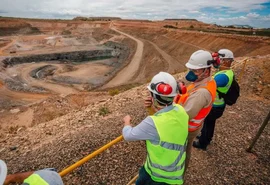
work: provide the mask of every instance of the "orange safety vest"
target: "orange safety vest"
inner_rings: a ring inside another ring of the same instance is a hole
[[[187,88],[187,93],[180,95],[176,96],[174,102],[183,106],[186,101],[190,95],[192,93],[196,91],[201,88],[206,88],[210,93],[212,97],[212,103],[214,102],[216,95],[216,83],[213,79],[211,80],[204,85],[206,86],[201,86],[197,88],[196,89],[194,83],[190,84]],[[208,107],[202,108],[199,112],[193,119],[189,120],[189,132],[192,132],[198,129],[202,124],[205,118],[209,113],[212,107],[212,105],[211,103]]]

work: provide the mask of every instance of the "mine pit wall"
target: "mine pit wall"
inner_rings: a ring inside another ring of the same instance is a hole
[[[210,33],[188,32],[169,32],[165,35],[169,38],[181,41],[195,45],[199,47],[205,48],[212,51],[217,51],[222,48],[227,48],[233,51],[236,57],[248,56],[265,55],[269,54],[270,46],[270,42],[269,38],[265,37],[249,36],[238,35],[226,34],[217,33],[217,34]],[[161,37],[160,41],[164,40]]]
[[[91,60],[92,58],[99,57],[113,57],[113,49],[106,49],[105,50],[101,50],[81,51],[67,52],[57,53],[43,54],[26,56],[16,57],[7,58],[2,61],[4,65],[5,68],[15,65],[19,64],[37,62],[52,61],[57,60],[57,61],[61,60],[65,61],[69,61],[69,60],[78,62],[82,61]]]
[[[80,31],[87,32],[92,32],[93,29],[100,28],[109,28],[110,22],[111,21],[85,21],[63,20],[58,20],[34,19],[12,18],[1,18],[0,16],[0,36],[17,35],[24,35],[39,34],[43,33],[56,34],[61,34],[65,31],[73,31],[73,29],[76,33],[77,31],[82,32]]]
[[[41,33],[39,29],[35,27],[31,26],[31,24],[25,22],[21,22],[17,21],[16,20],[12,21],[5,19],[1,19],[0,17],[0,36],[6,36],[18,34],[29,35],[35,34],[39,34]]]
[[[211,51],[216,51],[222,48],[227,48],[233,51],[236,57],[250,56],[265,55],[269,54],[270,48],[270,41],[269,37],[249,36],[227,34],[215,33],[202,33],[195,31],[177,31],[170,29],[164,29],[160,28],[156,29],[151,29],[142,27],[137,29],[133,27],[121,26],[119,29],[131,35],[147,40],[149,40],[159,46],[160,48],[173,57],[181,59],[181,62],[186,62],[190,56],[193,52],[199,49],[205,49]]]
[[[100,50],[83,51],[79,51],[59,53],[43,54],[37,55],[25,56],[5,58],[2,62],[3,68],[7,68],[16,65],[25,63],[40,62],[48,61],[52,62],[54,60],[58,62],[62,60],[64,62],[74,61],[78,62],[78,63],[97,58],[107,57],[108,58],[117,58],[118,61],[107,64],[101,63],[113,67],[113,69],[102,77],[95,80],[98,83],[91,84],[91,88],[87,90],[94,89],[101,86],[112,78],[124,67],[128,64],[127,58],[129,57],[130,51],[129,47],[123,44],[110,41],[104,44],[108,49]],[[9,89],[16,91],[32,92],[39,93],[46,93],[46,89],[39,87],[29,87],[24,84],[17,76],[12,78],[8,78],[2,79],[5,83]],[[67,78],[64,80],[60,78],[58,79],[52,79],[56,82],[67,84],[78,83],[73,79],[69,79]],[[28,74],[32,76],[34,74]]]
[[[60,33],[65,30],[69,30],[70,31],[75,30],[79,31],[80,30],[91,31],[92,29],[101,28],[108,28],[109,26],[109,22],[95,21],[26,21],[33,27],[38,28],[41,32],[46,33],[51,33],[52,31],[55,33]]]
[[[113,70],[104,75],[104,79],[102,79],[102,83],[96,84],[94,84],[93,89],[98,88],[110,81],[112,78],[116,76],[116,74],[129,64],[128,58],[129,58],[131,53],[130,49],[127,45],[120,43],[109,41],[104,44],[104,45],[110,48],[113,48],[118,55],[118,61],[112,65],[114,67]]]
[[[130,49],[127,45],[120,43],[109,41],[104,44],[104,45],[109,48],[113,48],[112,55],[112,56],[117,58],[117,61],[106,65],[113,67],[113,69],[107,73],[102,76],[104,77],[98,77],[90,79],[89,80],[88,84],[90,85],[87,89],[87,90],[91,90],[96,89],[100,87],[108,82],[122,69],[126,66],[127,66],[129,62],[128,59],[130,55]],[[80,84],[80,82],[73,78],[67,77],[61,77],[61,76],[56,78],[52,78],[52,80],[58,83],[65,84]],[[100,62],[104,65],[106,63]]]

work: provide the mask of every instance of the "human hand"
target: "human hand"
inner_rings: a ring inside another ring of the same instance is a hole
[[[34,171],[28,171],[30,172],[25,172],[13,174],[7,175],[5,181],[4,180],[4,185],[7,185],[11,183],[17,183],[22,184],[24,180],[34,173]]]
[[[130,123],[131,119],[130,115],[126,115],[123,119],[124,123],[124,126],[131,125]]]
[[[3,185],[9,185],[11,183],[11,179],[12,180],[10,175],[8,175],[5,180]]]
[[[148,97],[144,100],[144,104],[145,108],[150,108],[151,107],[153,103],[152,98],[150,95],[149,97]]]

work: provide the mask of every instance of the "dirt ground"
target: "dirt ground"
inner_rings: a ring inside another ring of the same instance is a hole
[[[147,114],[143,107],[143,97],[147,96],[146,83],[145,85],[134,88],[113,97],[105,99],[101,102],[96,102],[81,111],[76,111],[55,119],[49,122],[44,122],[29,128],[18,128],[13,132],[2,135],[0,145],[2,149],[0,153],[2,159],[6,161],[9,167],[9,173],[47,167],[51,166],[56,167],[60,171],[103,145],[121,134],[123,116],[127,114],[131,114],[133,124],[139,123]],[[253,59],[248,62],[247,67],[241,82],[241,96],[236,105],[227,108],[223,117],[219,119],[216,128],[214,139],[206,152],[195,149],[193,151],[190,166],[187,173],[186,184],[269,184],[269,176],[270,168],[269,164],[270,154],[269,141],[270,131],[268,125],[265,129],[255,146],[252,154],[245,151],[269,111],[270,103],[270,99],[269,94],[265,94],[259,88],[262,82],[263,90],[269,90],[268,78],[269,72],[267,71],[262,72],[261,68],[269,67],[270,63],[269,57],[261,59]],[[88,162],[81,168],[64,177],[65,184],[125,184],[135,175],[145,159],[145,150],[143,142],[120,142]],[[236,73],[240,73],[243,65],[240,65],[235,69]],[[260,74],[255,78],[252,74]],[[247,84],[254,88],[246,87]],[[257,78],[261,79],[259,83]]]
[[[56,46],[59,52],[78,50],[88,47],[90,49],[98,47],[107,41],[121,42],[131,48],[127,61],[124,65],[128,67],[129,61],[138,61],[139,67],[132,62],[133,67],[126,74],[136,77],[121,77],[125,85],[101,91],[87,92],[78,85],[68,86],[55,83],[48,83],[49,79],[43,80],[34,79],[29,76],[30,71],[45,64],[35,63],[17,65],[7,69],[0,67],[0,74],[1,80],[6,74],[10,77],[18,76],[26,82],[37,86],[46,87],[52,91],[41,94],[13,91],[7,88],[5,82],[0,80],[0,158],[7,162],[9,173],[31,170],[35,170],[47,167],[55,167],[60,171],[112,140],[121,134],[122,124],[122,118],[127,114],[131,114],[133,124],[137,124],[148,115],[143,106],[143,98],[147,96],[146,84],[158,71],[167,71],[175,75],[177,79],[183,79],[185,69],[184,65],[191,53],[199,49],[206,49],[210,51],[216,51],[221,46],[226,47],[235,51],[236,60],[234,69],[241,86],[241,96],[237,104],[231,107],[227,107],[223,117],[218,120],[213,141],[206,152],[194,149],[186,178],[186,184],[269,184],[270,165],[270,130],[268,124],[251,153],[245,151],[269,111],[270,105],[270,65],[269,40],[262,37],[248,37],[232,35],[196,33],[185,31],[174,31],[161,28],[166,23],[130,22],[121,21],[112,23],[119,31],[109,29],[109,23],[81,23],[73,22],[69,24],[62,22],[55,24],[51,22],[39,23],[31,20],[31,25],[42,31],[42,35],[18,36],[6,36],[0,39],[0,53],[1,57],[38,53],[43,49],[47,52],[52,52]],[[91,184],[95,185],[108,184],[118,185],[126,184],[138,171],[145,159],[146,152],[144,142],[127,142],[121,141],[63,178],[65,184]],[[73,67],[77,70],[65,70],[65,65],[51,64],[58,67],[56,74],[60,76],[71,76],[85,80],[91,77],[97,77],[108,70],[108,66],[91,63],[86,63]],[[72,33],[67,37],[59,37],[64,30]],[[137,42],[127,38],[121,31],[134,37]],[[137,50],[142,50],[140,56],[133,57]],[[244,59],[248,59],[243,71]],[[10,53],[13,49],[17,49],[15,53]],[[143,48],[137,45],[142,42]],[[122,87],[126,92],[121,92]]]

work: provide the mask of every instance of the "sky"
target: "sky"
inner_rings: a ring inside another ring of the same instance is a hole
[[[258,28],[270,28],[270,0],[128,0],[59,0],[0,0],[0,16],[16,17],[37,18],[71,19],[77,16],[94,17],[102,16],[119,17],[125,19],[137,19],[162,20],[168,18],[186,18],[195,19],[207,23],[214,23],[220,25],[230,25],[234,24],[243,25],[249,25]]]

